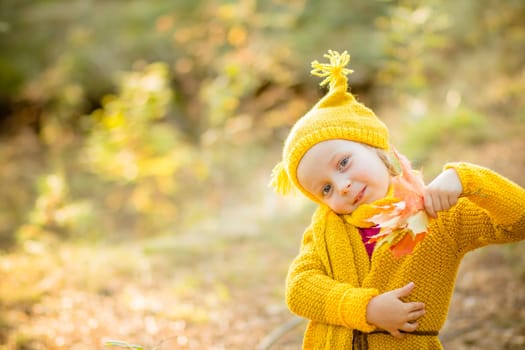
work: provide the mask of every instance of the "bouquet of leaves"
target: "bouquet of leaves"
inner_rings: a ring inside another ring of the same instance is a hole
[[[397,258],[412,253],[415,247],[427,234],[429,220],[424,207],[424,195],[425,187],[421,173],[413,170],[407,158],[394,150],[394,153],[400,163],[401,174],[393,177],[391,181],[391,187],[389,195],[385,198],[363,206],[357,209],[352,215],[357,214],[352,220],[355,224],[356,220],[364,225],[356,225],[360,227],[379,227],[379,232],[370,238],[367,244],[376,242],[376,249],[383,244],[389,244],[392,254]]]

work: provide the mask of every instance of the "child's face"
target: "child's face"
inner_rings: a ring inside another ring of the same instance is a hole
[[[338,214],[350,214],[361,204],[369,203],[387,196],[390,180],[390,176],[387,168],[375,149],[360,143],[337,139],[318,143],[308,150],[299,163],[297,170],[297,177],[299,182],[304,188],[321,202],[325,204]]]

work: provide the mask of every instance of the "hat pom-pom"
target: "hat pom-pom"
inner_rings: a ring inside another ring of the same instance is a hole
[[[281,161],[273,168],[271,176],[270,186],[274,188],[278,193],[282,195],[286,195],[290,193],[292,189],[292,184],[284,166],[283,162]]]
[[[347,85],[346,76],[349,74],[353,73],[353,70],[346,68],[350,60],[350,56],[345,50],[342,54],[336,51],[330,50],[323,56],[329,60],[329,63],[320,63],[316,60],[311,63],[312,68],[311,74],[319,77],[326,78],[319,84],[322,86],[330,84],[330,89],[333,89],[340,85],[345,89],[347,88],[346,83]]]

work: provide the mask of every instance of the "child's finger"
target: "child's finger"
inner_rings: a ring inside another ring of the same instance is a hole
[[[400,329],[401,331],[408,332],[412,332],[416,330],[419,326],[419,323],[417,322],[406,322]]]
[[[421,302],[408,302],[410,303],[405,303],[407,312],[411,313],[416,312],[424,311],[425,309],[425,304]]]
[[[390,331],[390,334],[394,337],[396,338],[401,339],[404,337],[404,333],[403,335],[399,330],[392,330],[394,331]]]
[[[455,203],[454,198],[453,199],[452,195],[447,195],[444,199],[444,208],[443,206],[442,210],[447,210],[451,208]]]
[[[436,216],[439,211],[442,211],[446,209],[446,206],[448,202],[447,196],[443,194],[436,194],[434,197],[433,204],[434,202],[434,210],[436,214]]]
[[[436,210],[433,208],[435,207],[433,198],[430,193],[427,192],[424,197],[424,204],[425,210],[431,217],[436,218],[437,216]]]
[[[398,298],[407,296],[411,293],[415,286],[414,282],[409,282],[408,284],[400,288],[396,289],[392,291],[395,295]]]
[[[409,313],[407,319],[408,321],[412,322],[416,321],[425,315],[426,311],[423,309],[419,309],[421,310],[414,311]]]

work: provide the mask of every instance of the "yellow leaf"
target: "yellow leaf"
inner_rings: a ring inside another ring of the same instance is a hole
[[[428,217],[425,211],[423,210],[422,210],[408,218],[407,222],[408,226],[408,229],[415,235],[416,235],[427,232],[428,223],[429,223]]]

